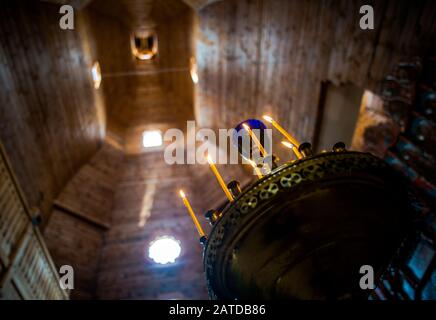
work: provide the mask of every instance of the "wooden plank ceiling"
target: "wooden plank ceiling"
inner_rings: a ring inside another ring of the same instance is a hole
[[[59,28],[59,8],[52,4],[35,1],[10,1],[2,4],[0,14],[0,137],[30,206],[40,209],[44,224],[51,210],[52,201],[77,170],[98,150],[105,133],[104,109],[100,92],[93,89],[90,69],[95,58],[95,53],[89,43],[88,35],[90,31],[82,18],[78,16],[76,32],[65,32]]]
[[[140,151],[141,138],[137,133],[147,128],[160,129],[165,129],[169,127],[184,127],[185,120],[193,118],[193,88],[189,73],[189,60],[193,52],[192,11],[187,5],[178,0],[158,1],[148,0],[144,1],[134,0],[96,0],[88,7],[93,17],[91,22],[103,76],[102,89],[104,93],[108,119],[108,130],[124,141],[128,152]],[[157,31],[159,50],[157,58],[152,61],[140,61],[135,59],[130,51],[130,34],[142,28],[148,28]]]
[[[321,84],[325,81],[330,81],[337,85],[351,83],[358,87],[376,91],[378,82],[389,70],[393,62],[405,56],[429,53],[434,46],[435,8],[433,1],[412,2],[408,1],[373,1],[375,16],[375,30],[360,30],[358,23],[360,18],[359,9],[366,1],[332,1],[248,0],[226,0],[209,5],[199,12],[199,27],[196,52],[200,81],[198,87],[195,107],[200,125],[217,128],[230,128],[247,118],[260,118],[264,112],[279,120],[282,125],[302,141],[313,141]],[[276,144],[274,149],[279,155],[283,155],[283,148]],[[274,132],[274,141],[279,142],[282,138]]]
[[[78,32],[63,32],[57,27],[58,5],[33,1],[29,11],[22,3],[11,5],[0,12],[0,83],[3,89],[0,99],[0,139],[4,142],[20,181],[33,205],[49,210],[54,198],[56,205],[45,232],[48,243],[57,263],[78,265],[78,297],[128,298],[205,297],[205,284],[201,272],[201,254],[194,228],[177,195],[178,188],[184,187],[198,215],[208,209],[216,208],[225,198],[206,166],[169,166],[164,163],[162,153],[153,152],[138,154],[141,144],[140,133],[145,129],[185,128],[187,121],[196,118],[198,127],[231,128],[241,121],[268,113],[301,140],[313,140],[321,83],[328,80],[335,84],[350,83],[362,88],[377,89],[377,83],[401,56],[427,53],[435,48],[435,9],[430,0],[414,4],[409,1],[374,0],[376,14],[376,31],[363,31],[358,28],[359,8],[366,1],[228,0],[185,0],[198,10],[198,26],[194,11],[180,0],[94,0],[78,13]],[[145,257],[149,242],[156,236],[168,233],[178,236],[185,247],[179,262],[167,269],[159,268]],[[159,44],[158,58],[149,64],[136,61],[130,51],[130,33],[140,27],[156,28]],[[126,154],[107,144],[97,152],[104,128],[99,109],[100,104],[105,105],[107,117],[107,135],[117,138]],[[100,62],[103,78],[101,89],[94,90],[89,69],[96,59]],[[235,178],[247,182],[239,166],[218,166],[227,181]],[[200,82],[194,90],[189,73],[189,59],[195,53],[198,62]],[[289,152],[276,146],[280,158],[289,159]],[[275,133],[274,140],[279,142],[282,138]]]

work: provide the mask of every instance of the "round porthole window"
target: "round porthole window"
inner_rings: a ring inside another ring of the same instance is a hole
[[[167,264],[174,263],[180,255],[181,251],[181,245],[179,241],[173,237],[169,236],[163,236],[157,238],[150,243],[148,251],[148,256],[155,262],[161,264]]]

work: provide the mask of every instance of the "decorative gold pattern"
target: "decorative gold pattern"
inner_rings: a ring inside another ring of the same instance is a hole
[[[216,259],[217,251],[220,247],[227,232],[231,229],[233,230],[240,223],[241,218],[253,212],[262,202],[269,201],[281,192],[297,187],[306,183],[310,183],[343,174],[353,173],[376,172],[388,168],[387,164],[378,158],[368,153],[362,153],[345,151],[343,152],[334,152],[324,153],[308,158],[290,163],[276,169],[269,175],[257,181],[237,198],[223,213],[222,217],[216,224],[212,230],[205,248],[204,257],[204,264],[209,294],[211,299],[215,299],[219,298],[213,290],[213,283],[218,271],[214,269]]]

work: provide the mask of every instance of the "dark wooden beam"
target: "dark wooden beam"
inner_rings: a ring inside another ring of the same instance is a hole
[[[96,218],[88,216],[88,215],[67,205],[63,203],[58,200],[54,200],[54,208],[73,216],[87,223],[99,228],[106,230],[110,229],[110,225]]]

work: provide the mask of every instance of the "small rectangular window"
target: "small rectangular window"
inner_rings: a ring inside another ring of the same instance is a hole
[[[160,131],[156,130],[153,130],[149,131],[144,131],[143,133],[143,137],[142,141],[143,145],[144,148],[148,148],[161,146],[163,143],[162,139],[162,135]]]
[[[131,46],[132,54],[139,60],[152,60],[156,56],[158,52],[158,48],[157,35],[155,31],[151,30],[141,30],[134,32],[131,36]]]

